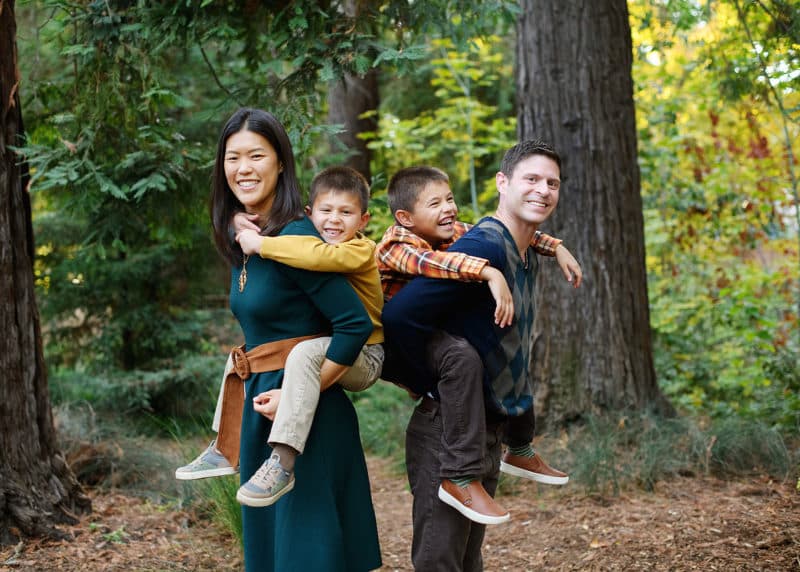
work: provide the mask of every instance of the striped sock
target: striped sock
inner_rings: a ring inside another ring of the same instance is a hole
[[[471,476],[465,477],[448,479],[454,483],[461,488],[463,488],[467,486],[471,483],[477,479]]]
[[[511,455],[530,458],[535,456],[535,451],[529,443],[522,446],[515,447],[509,446],[508,450]]]

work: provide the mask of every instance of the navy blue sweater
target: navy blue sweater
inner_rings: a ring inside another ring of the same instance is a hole
[[[495,303],[486,283],[420,277],[413,280],[385,304],[382,318],[385,333],[387,352],[392,353],[397,381],[420,394],[435,391],[437,380],[434,373],[427,366],[425,356],[432,333],[439,328],[465,338],[476,348],[484,363],[484,384],[488,408],[509,415],[518,415],[532,407],[532,390],[530,373],[531,339],[534,314],[534,289],[538,263],[533,249],[529,247],[524,260],[519,254],[512,236],[501,222],[491,217],[485,217],[447,251],[463,252],[489,260],[490,265],[503,272],[514,298],[514,320],[511,326],[502,329],[494,324]]]

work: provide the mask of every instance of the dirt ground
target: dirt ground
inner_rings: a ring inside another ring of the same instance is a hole
[[[486,571],[565,570],[641,570],[800,571],[800,497],[793,484],[756,480],[730,482],[706,478],[685,478],[659,484],[655,492],[634,491],[610,498],[591,498],[572,485],[560,488],[524,484],[514,487],[519,493],[502,497],[502,504],[512,512],[511,523],[489,528],[484,548]],[[67,531],[75,537],[71,542],[27,541],[0,550],[0,570],[131,571],[200,570],[243,570],[241,557],[234,540],[189,510],[155,505],[144,500],[120,494],[91,492],[95,512]],[[385,460],[369,459],[385,571],[412,571],[409,559],[411,535],[411,500],[404,477],[391,473]]]

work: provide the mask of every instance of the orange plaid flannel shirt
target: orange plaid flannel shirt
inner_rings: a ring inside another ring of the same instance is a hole
[[[438,250],[434,250],[429,243],[401,225],[394,225],[388,228],[376,248],[375,254],[380,275],[384,297],[387,301],[409,281],[416,276],[453,279],[465,281],[479,281],[482,270],[488,264],[488,260],[458,252],[447,252],[448,248],[472,227],[470,225],[456,220],[454,236],[451,240],[441,244]],[[547,256],[555,256],[555,250],[563,241],[537,231],[531,244],[537,253]]]

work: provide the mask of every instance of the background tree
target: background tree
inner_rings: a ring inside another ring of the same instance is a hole
[[[34,253],[30,201],[28,193],[26,168],[12,148],[22,143],[23,127],[19,93],[20,81],[17,59],[14,0],[4,0],[0,6],[0,329],[3,333],[0,339],[0,416],[4,428],[0,433],[0,544],[15,542],[20,535],[56,535],[55,524],[77,522],[76,515],[90,510],[91,505],[57,447],[42,347],[41,331],[34,292],[33,261]]]
[[[379,105],[378,68],[368,67],[369,63],[365,59],[357,73],[345,72],[342,77],[332,81],[328,89],[328,123],[334,125],[342,125],[342,131],[335,137],[348,152],[344,164],[355,169],[365,176],[367,180],[371,180],[371,151],[367,146],[367,141],[360,134],[376,131],[377,125],[376,111]],[[360,3],[355,0],[345,0],[344,5],[345,15],[352,20],[351,26],[357,26],[360,22],[372,24],[373,20],[360,17]],[[377,31],[372,30],[373,35]]]
[[[533,375],[536,386],[537,409],[550,426],[598,410],[643,410],[651,407],[667,413],[670,408],[656,384],[650,328],[633,91],[631,34],[626,0],[571,1],[554,3],[543,0],[523,0],[518,26],[517,61],[518,132],[520,139],[539,138],[551,141],[563,156],[561,201],[546,230],[562,238],[583,265],[585,284],[573,294],[558,272],[541,272],[538,280]]]

